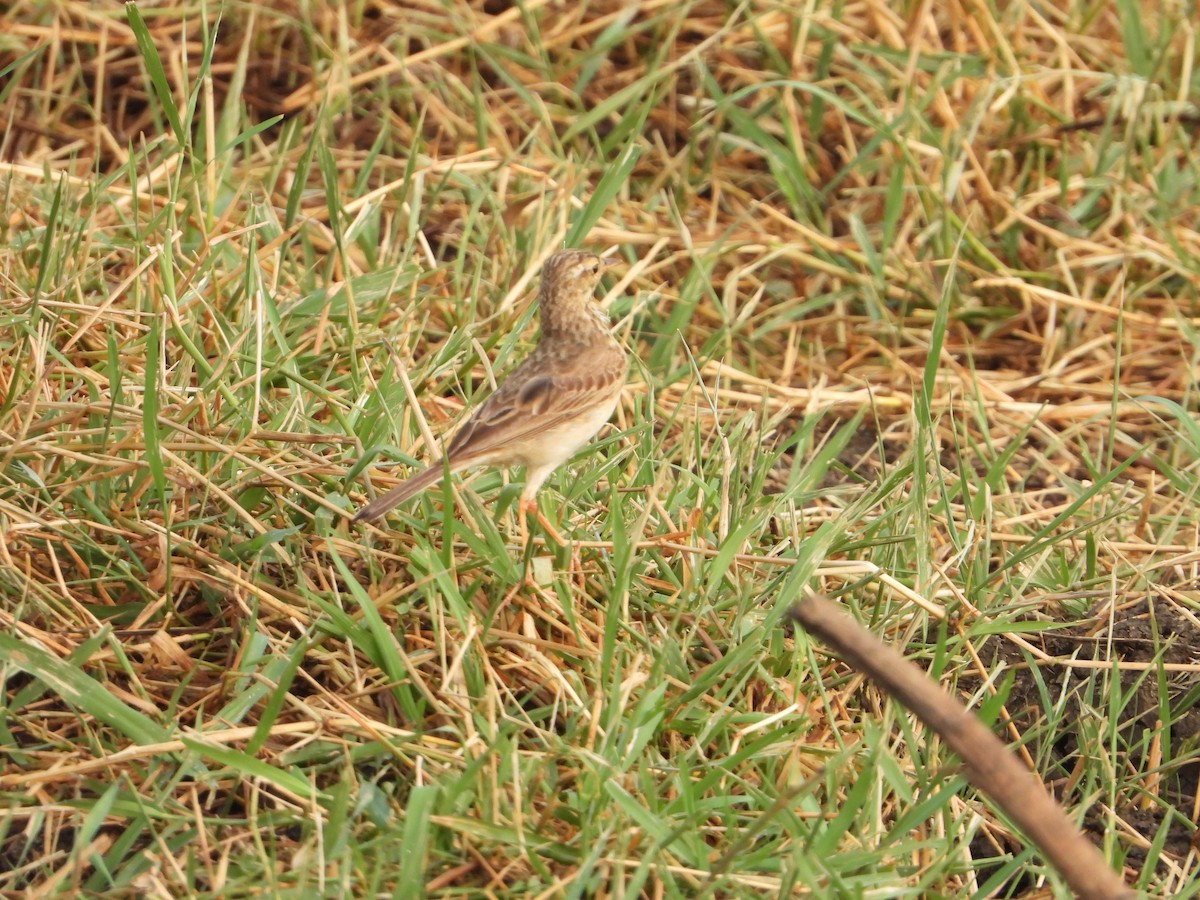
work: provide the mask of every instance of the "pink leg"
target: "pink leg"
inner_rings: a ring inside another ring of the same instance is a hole
[[[518,526],[522,547],[528,546],[529,540],[529,535],[527,525],[527,506],[523,497],[518,501],[517,512]]]
[[[528,543],[528,533],[526,529],[526,516],[531,511],[549,539],[560,546],[567,546],[568,542],[563,538],[553,526],[540,512],[537,505],[536,499],[522,497],[518,503],[518,518],[525,542]]]

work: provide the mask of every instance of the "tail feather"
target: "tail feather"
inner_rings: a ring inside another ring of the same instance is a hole
[[[352,523],[372,521],[384,515],[399,504],[441,480],[444,473],[443,463],[439,462],[410,477],[386,493],[378,497],[359,509],[352,518]]]

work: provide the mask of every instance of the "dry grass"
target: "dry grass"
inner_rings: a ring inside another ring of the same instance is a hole
[[[953,759],[835,662],[779,625],[789,593],[809,584],[834,594],[992,718],[1140,889],[1162,897],[1195,895],[1198,599],[1196,379],[1200,332],[1193,28],[1182,5],[921,5],[644,2],[184,5],[17,2],[0,28],[0,612],[6,715],[0,722],[0,889],[176,896],[252,894],[566,896],[1044,896],[1059,883],[953,774]],[[390,485],[388,462],[414,463],[529,342],[538,262],[564,241],[619,253],[608,299],[638,363],[611,430],[550,483],[542,507],[576,542],[533,551],[541,585],[526,588],[511,517],[518,484],[488,473],[404,507],[384,531],[346,527],[367,478]]]

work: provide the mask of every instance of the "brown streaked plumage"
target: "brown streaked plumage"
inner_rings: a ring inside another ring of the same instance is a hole
[[[552,471],[592,438],[611,415],[626,377],[627,361],[625,352],[610,332],[609,318],[592,300],[603,267],[610,262],[583,250],[554,253],[544,264],[539,294],[541,333],[537,346],[469,418],[448,444],[444,460],[440,460],[359,509],[352,521],[373,521],[404,501],[441,480],[447,467],[452,474],[474,466],[526,466],[526,483],[518,505],[522,518],[528,510],[536,510],[535,493]]]

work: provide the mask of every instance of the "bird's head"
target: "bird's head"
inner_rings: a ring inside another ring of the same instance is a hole
[[[578,328],[586,324],[594,325],[598,323],[607,330],[609,319],[594,302],[594,294],[604,268],[617,260],[602,258],[590,252],[578,250],[566,250],[552,255],[543,266],[539,298],[543,331]]]

